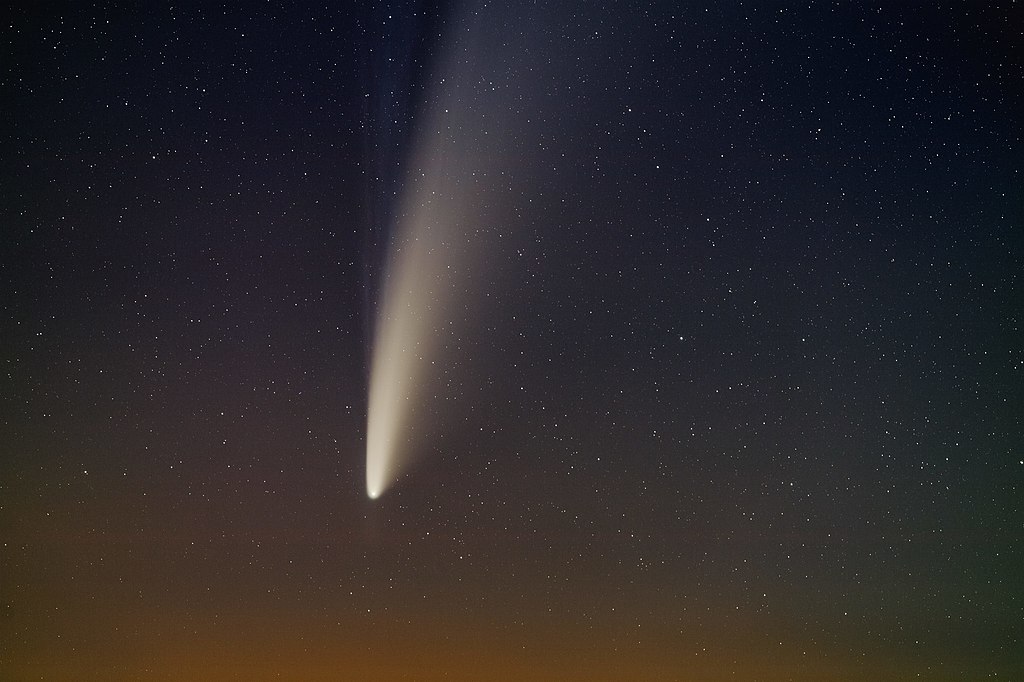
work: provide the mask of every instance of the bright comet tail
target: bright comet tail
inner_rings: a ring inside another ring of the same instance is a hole
[[[397,477],[410,454],[401,445],[400,436],[406,432],[411,420],[411,402],[422,382],[422,358],[432,336],[430,299],[424,297],[423,285],[437,265],[422,242],[413,237],[405,248],[392,255],[379,313],[371,362],[367,432],[366,483],[368,497],[376,500]]]
[[[377,499],[404,473],[416,456],[424,451],[431,432],[443,426],[440,411],[433,408],[465,361],[461,336],[472,332],[472,321],[485,300],[484,290],[496,279],[503,259],[494,256],[512,249],[509,233],[501,229],[521,193],[514,178],[525,152],[539,144],[531,120],[544,117],[524,104],[535,99],[526,92],[533,80],[514,78],[519,73],[542,73],[547,63],[528,59],[529,51],[495,48],[508,45],[502,22],[477,19],[470,30],[455,35],[438,60],[438,72],[427,89],[420,123],[412,137],[399,196],[376,315],[370,365],[367,423],[366,488],[369,498]],[[508,116],[509,102],[519,102],[516,116]],[[492,87],[478,89],[480,83],[492,83]]]

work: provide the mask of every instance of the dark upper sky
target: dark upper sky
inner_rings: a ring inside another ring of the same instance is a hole
[[[1011,2],[935,4],[789,3],[470,3],[412,5],[59,6],[7,8],[0,30],[0,606],[0,676],[4,679],[808,680],[1017,679],[1024,674],[1022,296],[1022,12]],[[420,462],[379,501],[367,500],[363,478],[368,356],[387,247],[409,210],[407,189],[430,168],[461,176],[452,220],[467,244],[486,243],[470,264],[451,243],[453,297],[437,322],[438,346],[420,413],[431,425],[415,438]]]

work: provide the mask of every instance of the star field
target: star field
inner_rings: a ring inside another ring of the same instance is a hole
[[[1019,680],[1024,618],[1022,262],[1020,9],[1013,1],[920,6],[854,3],[394,3],[381,4],[9,7],[0,30],[0,364],[0,678],[14,680]],[[400,440],[412,463],[377,501],[367,499],[364,477],[370,361],[391,252],[427,252],[431,269],[414,273],[424,337],[404,339],[420,378]]]

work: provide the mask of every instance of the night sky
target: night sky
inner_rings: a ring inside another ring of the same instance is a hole
[[[1024,680],[1024,143],[1024,16],[1018,3],[539,3],[467,1],[460,4],[45,4],[5,8],[0,33],[0,680]],[[404,404],[416,417],[400,437],[414,462],[377,501],[366,496],[367,398],[379,305],[404,228],[428,214],[434,222],[419,238],[439,270],[420,274],[430,325],[411,340],[423,379]]]

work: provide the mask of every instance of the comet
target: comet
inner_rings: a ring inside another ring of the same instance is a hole
[[[375,315],[369,365],[366,440],[366,496],[378,500],[427,449],[430,431],[446,426],[432,403],[444,391],[442,379],[459,369],[460,336],[469,332],[487,298],[482,292],[495,281],[514,240],[507,226],[513,203],[524,195],[514,181],[527,150],[540,144],[533,120],[544,120],[542,113],[531,109],[533,80],[517,77],[521,73],[541,73],[549,62],[508,42],[502,20],[485,21],[477,11],[467,12],[469,27],[446,40],[433,75],[424,89],[424,102],[403,163],[403,178],[390,224],[391,233]],[[517,102],[517,116],[509,117],[509,102]]]
[[[376,500],[400,474],[412,457],[406,435],[411,425],[414,401],[418,399],[424,380],[425,358],[431,357],[433,350],[433,311],[439,300],[439,292],[428,285],[440,264],[441,256],[429,249],[423,226],[410,225],[405,232],[404,246],[392,253],[377,319],[370,374],[367,423],[366,484],[367,496]]]
[[[436,393],[437,369],[445,366],[442,360],[445,336],[459,328],[454,324],[455,310],[465,303],[456,284],[466,286],[465,275],[472,270],[478,258],[466,236],[470,222],[466,209],[468,203],[460,186],[466,182],[464,175],[481,170],[451,137],[435,135],[419,138],[414,148],[389,251],[376,316],[370,362],[367,417],[366,492],[371,499],[378,499],[408,468],[424,448],[425,435],[434,420],[426,420],[430,397]],[[456,155],[464,164],[457,166],[448,161]]]

